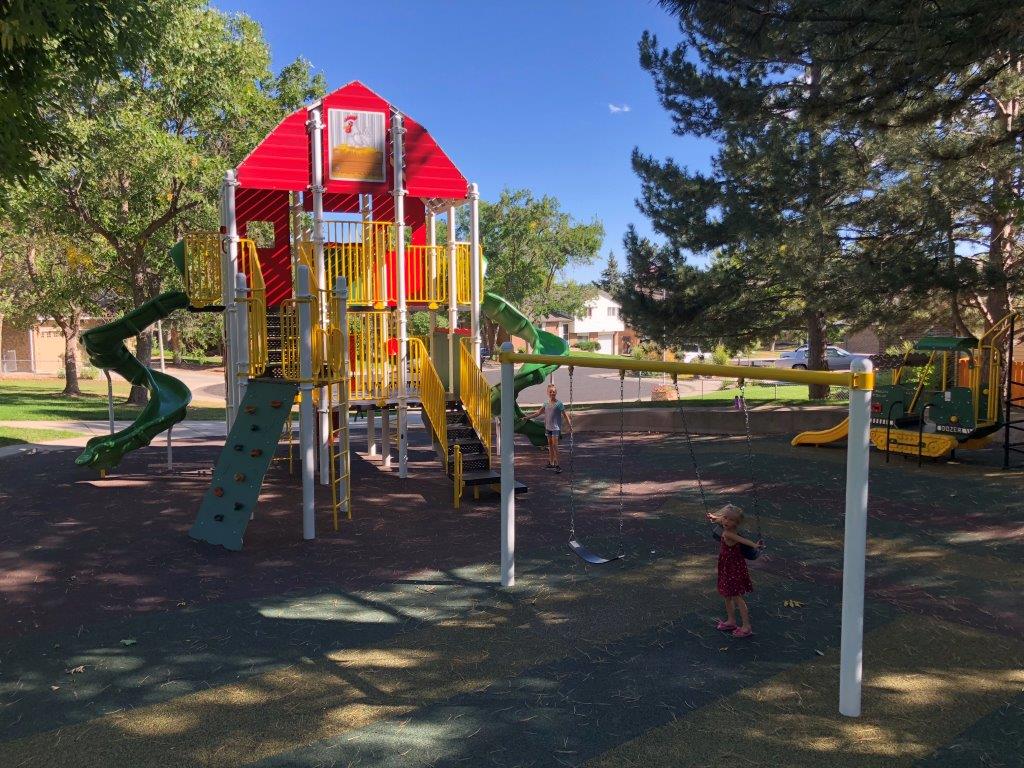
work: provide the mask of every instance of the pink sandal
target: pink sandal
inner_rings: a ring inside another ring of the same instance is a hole
[[[751,629],[746,629],[741,627],[736,629],[730,634],[734,637],[739,638],[744,638],[752,636],[754,634]]]
[[[716,630],[723,631],[732,632],[737,629],[737,625],[733,622],[719,620],[716,624]]]

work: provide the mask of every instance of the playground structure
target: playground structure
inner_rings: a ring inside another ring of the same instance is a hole
[[[383,465],[391,466],[391,420],[397,420],[398,475],[407,477],[409,408],[418,404],[445,472],[453,479],[456,503],[464,488],[498,484],[499,476],[491,465],[494,446],[492,422],[501,397],[482,375],[480,355],[481,313],[543,354],[567,355],[568,343],[539,329],[503,298],[483,292],[485,267],[479,231],[479,193],[421,125],[360,83],[354,81],[288,116],[233,169],[226,172],[221,188],[219,232],[187,234],[169,253],[184,277],[185,293],[162,296],[127,317],[85,334],[92,361],[151,389],[151,405],[125,433],[96,438],[76,462],[105,471],[183,417],[190,397],[184,384],[141,366],[120,342],[174,309],[223,312],[228,437],[190,534],[197,539],[239,550],[282,430],[291,441],[290,413],[298,402],[304,539],[315,537],[314,482],[331,486],[333,520],[352,515],[348,421],[352,408],[367,412],[369,453],[375,454],[378,418]],[[543,380],[558,363],[525,368],[511,385],[514,392]],[[409,335],[409,313],[428,311],[431,329],[425,339]],[[542,444],[543,430],[517,412],[514,427]],[[469,206],[468,241],[456,240],[456,210]],[[437,243],[436,216],[448,215],[447,242]],[[438,312],[446,314],[448,328],[439,328]],[[468,328],[459,326],[461,313],[469,318]]]
[[[994,324],[980,337],[927,336],[920,339],[904,354],[892,373],[891,383],[877,385],[872,396],[871,443],[881,451],[925,458],[955,457],[955,451],[984,448],[1002,429],[1004,442],[1004,466],[1008,466],[1010,453],[1015,450],[1011,436],[1018,422],[1013,412],[1024,388],[1024,364],[1013,362],[1013,348],[1018,317],[1015,311]],[[801,433],[793,438],[792,445],[824,445],[847,438],[848,419],[829,429]]]

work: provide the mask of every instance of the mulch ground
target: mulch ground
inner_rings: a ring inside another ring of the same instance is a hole
[[[627,551],[625,560],[595,570],[567,551],[570,472],[556,476],[543,469],[544,455],[518,444],[517,475],[531,490],[517,501],[517,553],[521,582],[511,593],[496,589],[499,522],[495,496],[452,509],[451,488],[417,432],[407,480],[359,454],[353,458],[353,518],[334,532],[327,511],[320,514],[316,541],[302,541],[298,486],[283,451],[269,473],[242,552],[231,553],[187,538],[220,445],[180,444],[173,474],[162,471],[162,448],[138,451],[105,480],[72,464],[74,452],[42,453],[0,463],[0,764],[7,765],[657,765],[730,763],[729,743],[756,766],[751,748],[761,742],[796,765],[1016,765],[1022,743],[1024,640],[1020,477],[974,461],[948,465],[872,459],[864,719],[845,722],[833,713],[842,553],[843,450],[792,448],[782,440],[756,439],[751,455],[741,439],[701,438],[695,444],[708,505],[736,502],[748,510],[751,532],[759,520],[769,548],[753,566],[755,638],[742,645],[708,628],[721,609],[713,588],[715,554],[686,445],[677,436],[628,435],[624,453],[621,540],[618,436],[583,435],[575,459],[576,532],[598,552]],[[725,739],[704,724],[741,712],[742,728]],[[933,726],[951,712],[959,713],[944,729]],[[318,487],[318,502],[327,509],[328,489]],[[687,755],[685,762],[664,762],[665,755]]]

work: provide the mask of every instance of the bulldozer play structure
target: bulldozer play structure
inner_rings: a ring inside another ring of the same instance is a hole
[[[980,337],[927,336],[920,339],[902,356],[892,373],[890,383],[883,383],[881,375],[872,396],[871,443],[881,451],[923,458],[954,457],[957,451],[983,448],[1002,431],[1007,465],[1010,452],[1017,450],[1010,433],[1019,427],[1013,411],[1024,398],[1024,363],[1013,361],[1014,340],[1020,318],[1015,311],[994,324]],[[792,445],[821,445],[845,439],[848,425],[845,420],[831,429],[801,433],[792,440]]]
[[[336,529],[339,517],[352,515],[348,416],[354,408],[368,413],[368,441],[373,454],[378,419],[385,467],[391,465],[390,422],[397,419],[398,476],[407,476],[409,408],[418,405],[443,469],[452,479],[456,504],[463,488],[497,484],[492,421],[501,398],[480,371],[481,314],[545,355],[567,355],[567,342],[541,330],[501,297],[484,292],[485,263],[479,233],[479,195],[424,127],[357,81],[286,117],[221,183],[219,232],[189,234],[172,248],[171,256],[184,278],[185,293],[166,294],[116,322],[92,330],[83,337],[93,362],[150,389],[151,403],[127,431],[94,439],[76,462],[105,471],[115,467],[126,452],[144,445],[185,416],[190,394],[183,383],[142,366],[122,342],[175,309],[223,313],[228,436],[191,531],[193,538],[239,550],[281,435],[291,441],[291,413],[298,404],[303,537],[316,537],[315,481],[331,486],[331,512]],[[558,366],[526,366],[515,381],[515,392],[540,381]],[[409,312],[429,312],[430,331],[425,339],[409,336]],[[470,208],[468,241],[456,240],[456,211],[463,206]],[[516,429],[542,444],[543,432],[517,413]],[[435,223],[438,215],[447,216],[447,241],[437,243]]]

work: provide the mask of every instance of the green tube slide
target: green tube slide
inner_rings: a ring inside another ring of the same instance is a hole
[[[498,295],[486,292],[482,305],[482,310],[486,317],[510,334],[524,339],[531,347],[532,352],[536,354],[565,356],[569,354],[569,345],[567,341],[556,335],[538,328],[514,306]],[[516,398],[523,389],[542,383],[557,369],[558,365],[532,364],[523,364],[515,374],[514,391]],[[517,402],[515,408],[515,431],[526,436],[534,446],[546,447],[546,438],[543,425],[527,418]],[[495,385],[491,391],[491,406],[493,415],[500,415],[501,385]]]
[[[91,363],[98,368],[114,371],[134,385],[147,387],[150,400],[131,426],[116,433],[92,438],[74,463],[102,470],[108,470],[117,466],[126,453],[149,444],[154,437],[185,418],[187,407],[191,400],[191,392],[185,384],[176,378],[144,366],[125,346],[124,341],[143,332],[149,325],[189,305],[188,295],[181,292],[167,292],[145,303],[120,319],[88,331],[82,337]]]

